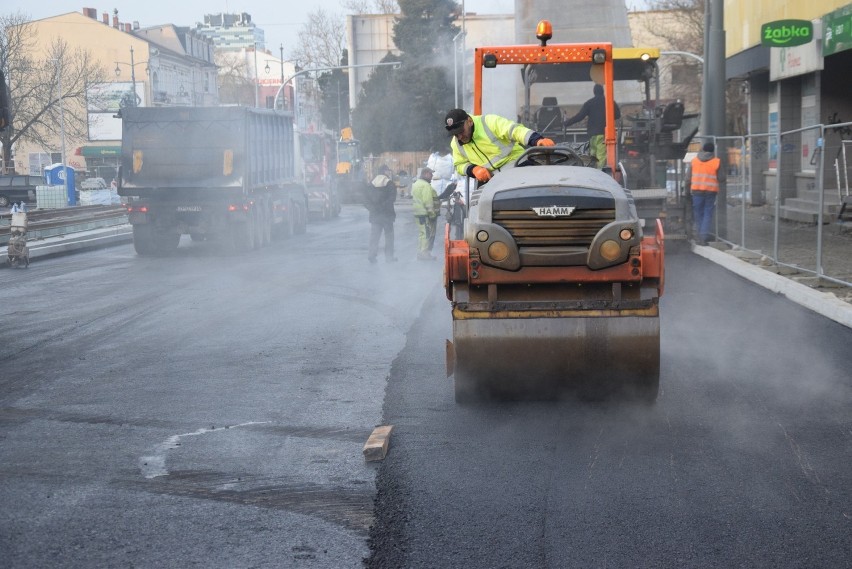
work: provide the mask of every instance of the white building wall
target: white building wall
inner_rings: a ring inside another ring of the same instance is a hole
[[[393,26],[396,16],[392,14],[382,15],[351,15],[346,18],[347,41],[350,65],[363,65],[379,63],[389,53],[400,54],[393,40]],[[361,85],[365,83],[374,69],[369,67],[349,69],[349,81],[350,107],[354,108],[357,104],[361,89]]]

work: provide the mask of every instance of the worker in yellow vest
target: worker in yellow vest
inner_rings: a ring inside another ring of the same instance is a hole
[[[476,178],[479,183],[486,183],[495,173],[503,168],[512,166],[517,158],[524,152],[526,147],[539,146],[554,146],[554,141],[535,131],[501,116],[492,114],[472,116],[462,109],[451,109],[445,117],[445,129],[453,137],[450,144],[452,151],[454,168],[459,175]]]
[[[436,260],[432,253],[436,235],[437,219],[441,205],[436,192],[431,183],[433,172],[429,167],[423,167],[417,180],[413,183],[411,192],[412,200],[412,210],[418,229],[418,236],[419,248],[417,260]]]
[[[708,142],[703,145],[702,149],[691,162],[685,177],[687,189],[692,194],[693,218],[697,238],[696,243],[700,245],[706,245],[713,231],[712,225],[717,197],[720,185],[724,180],[724,175],[719,158],[715,156],[715,146],[712,142]]]

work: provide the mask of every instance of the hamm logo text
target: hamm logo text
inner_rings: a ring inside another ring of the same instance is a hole
[[[570,216],[575,211],[576,207],[572,206],[557,206],[553,206],[535,207],[531,208],[538,216],[551,217]]]

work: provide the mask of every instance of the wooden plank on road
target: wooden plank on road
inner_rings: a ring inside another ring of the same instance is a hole
[[[388,450],[390,435],[394,425],[375,427],[364,446],[363,453],[366,461],[379,461],[384,459]]]

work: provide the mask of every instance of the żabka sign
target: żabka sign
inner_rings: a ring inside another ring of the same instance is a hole
[[[770,47],[790,47],[802,45],[809,43],[813,38],[813,25],[811,21],[790,19],[791,20],[781,20],[763,24],[761,28],[761,44]]]

